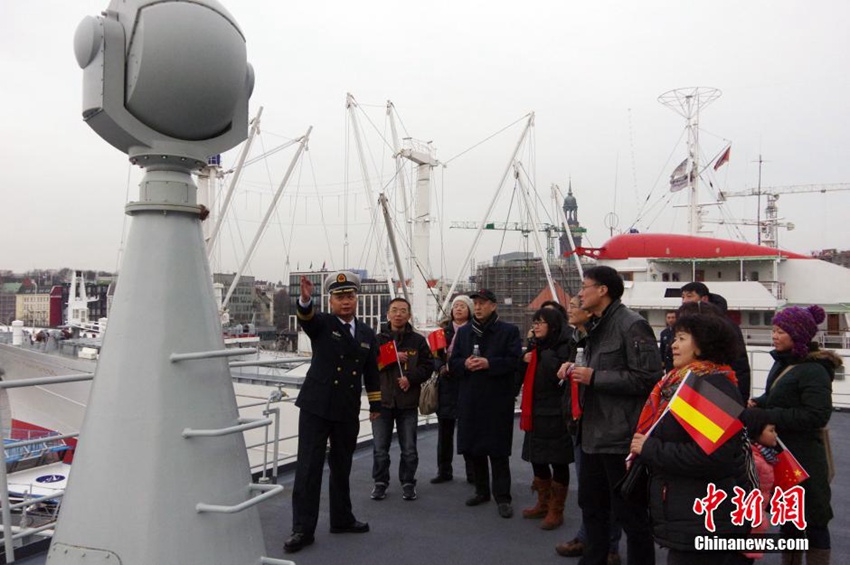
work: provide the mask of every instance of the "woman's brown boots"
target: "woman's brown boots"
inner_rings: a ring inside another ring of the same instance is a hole
[[[552,480],[534,477],[531,488],[532,492],[537,492],[538,498],[537,504],[533,508],[523,509],[522,514],[523,518],[535,519],[546,517],[549,510],[549,504],[552,492]]]
[[[523,518],[534,519],[543,518],[540,527],[545,530],[555,529],[563,523],[563,515],[567,491],[567,487],[550,479],[542,479],[535,476],[531,488],[533,492],[537,492],[538,498],[537,503],[534,507],[522,510]]]
[[[540,527],[545,530],[551,530],[556,528],[563,524],[564,518],[564,510],[567,493],[567,487],[552,480],[551,487],[551,496],[549,502],[548,511]]]

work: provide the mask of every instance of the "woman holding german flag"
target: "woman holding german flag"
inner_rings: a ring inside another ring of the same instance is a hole
[[[681,316],[675,326],[672,347],[674,368],[654,387],[641,413],[637,429],[631,444],[631,453],[639,457],[632,464],[646,465],[649,471],[648,504],[656,542],[669,549],[667,564],[722,563],[727,556],[717,552],[697,553],[694,539],[698,536],[745,533],[731,523],[733,487],[738,486],[750,490],[746,461],[747,449],[739,416],[743,408],[735,374],[728,364],[738,356],[738,340],[730,321],[723,317],[703,314]],[[711,483],[717,491],[725,491],[726,497],[707,512],[695,512],[695,500],[709,498]]]

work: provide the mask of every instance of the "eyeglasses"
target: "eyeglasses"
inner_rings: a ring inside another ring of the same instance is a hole
[[[535,321],[533,321],[531,325],[534,326],[548,325],[547,322],[539,320]]]
[[[586,290],[593,287],[603,286],[605,286],[600,283],[595,283],[587,285],[582,285],[581,288],[581,290]]]

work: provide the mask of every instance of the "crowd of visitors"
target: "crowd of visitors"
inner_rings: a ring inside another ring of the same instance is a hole
[[[658,339],[646,319],[623,304],[624,280],[614,268],[598,266],[585,270],[582,284],[566,308],[551,300],[534,313],[524,348],[517,327],[498,318],[498,297],[488,289],[454,297],[437,339],[425,338],[412,327],[410,304],[402,298],[391,301],[385,328],[377,336],[356,318],[357,275],[342,271],[328,277],[330,314],[312,308],[312,284],[303,279],[297,318],[313,342],[314,360],[299,396],[299,453],[293,496],[293,529],[284,549],[291,553],[313,543],[326,445],[331,442],[331,533],[364,533],[370,529],[352,514],[348,483],[362,387],[367,388],[373,433],[373,500],[385,499],[390,485],[389,445],[395,427],[401,452],[398,476],[403,500],[415,501],[418,460],[416,437],[420,388],[434,373],[438,383],[437,428],[437,472],[430,482],[436,485],[454,480],[454,454],[463,456],[465,477],[475,488],[465,505],[477,507],[494,499],[499,517],[513,517],[510,459],[517,411],[519,430],[523,432],[521,458],[530,464],[528,477],[536,502],[520,513],[547,531],[562,526],[573,462],[582,524],[572,539],[555,547],[557,555],[580,558],[579,565],[619,565],[621,535],[625,531],[627,564],[655,564],[655,545],[666,548],[668,564],[751,563],[765,554],[731,544],[706,549],[700,540],[710,536],[733,542],[770,534],[769,522],[778,526],[783,539],[807,539],[805,551],[782,551],[782,564],[830,562],[831,464],[826,426],[832,413],[832,381],[842,359],[812,342],[826,316],[820,307],[787,307],[774,314],[772,336],[774,362],[763,394],[751,399],[750,367],[741,330],[727,315],[725,300],[699,281],[681,287],[682,307],[666,313],[666,324]],[[784,509],[797,518],[775,521],[769,515]],[[779,468],[790,460],[797,466],[790,479]]]

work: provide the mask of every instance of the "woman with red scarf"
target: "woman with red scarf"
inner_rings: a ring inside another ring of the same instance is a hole
[[[569,329],[563,315],[555,309],[544,308],[537,311],[533,317],[534,347],[524,354],[522,368],[524,372],[520,427],[525,433],[522,451],[522,459],[531,463],[534,474],[532,490],[538,493],[538,501],[534,507],[523,510],[523,518],[543,518],[540,528],[547,530],[553,529],[563,524],[563,514],[569,481],[569,465],[573,460],[573,448],[563,411],[563,396],[569,392],[569,387],[562,387],[557,372],[562,363],[570,359],[572,348]]]
[[[734,435],[709,455],[699,446],[674,416],[665,410],[684,379],[704,379],[726,395],[741,404],[735,373],[728,365],[738,356],[738,337],[727,318],[703,314],[682,316],[675,324],[672,347],[674,368],[654,387],[641,413],[636,433],[631,444],[631,452],[649,467],[649,510],[656,542],[669,549],[667,563],[692,565],[723,563],[733,555],[715,551],[697,552],[695,542],[696,537],[746,533],[731,523],[733,488],[739,486],[750,492],[751,484],[747,476],[747,458],[749,450],[743,432]],[[706,530],[706,516],[694,511],[695,500],[707,498],[708,485],[713,483],[718,491],[724,491],[727,496],[713,511],[715,531]]]

